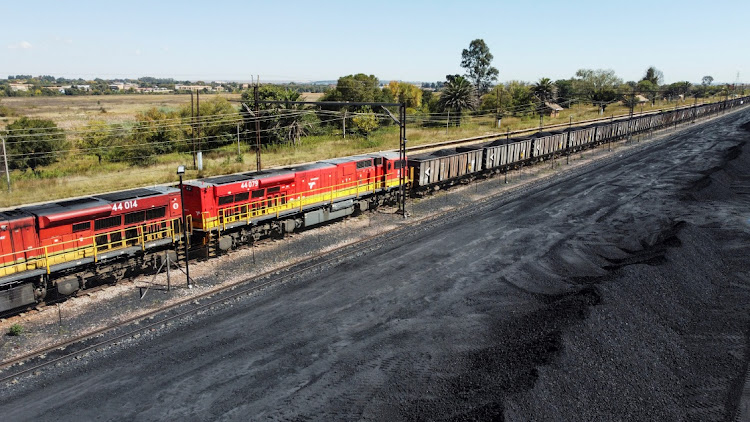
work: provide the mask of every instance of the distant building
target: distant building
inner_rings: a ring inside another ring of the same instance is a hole
[[[138,88],[138,85],[130,83],[126,83],[122,82],[124,83],[113,83],[108,85],[111,90],[121,91]]]
[[[11,89],[14,91],[27,91],[31,88],[31,84],[17,83],[13,83],[9,84]]]
[[[213,88],[209,85],[181,85],[177,84],[176,86],[175,84],[175,90],[178,91],[200,91],[205,89],[206,90],[210,90]]]
[[[644,105],[644,104],[649,102],[649,99],[644,96],[639,94],[640,95],[636,95],[635,98],[638,104],[640,105]]]
[[[545,102],[544,102],[544,111],[545,113],[549,113],[549,116],[554,118],[559,116],[559,112],[563,110],[563,107],[555,103]]]

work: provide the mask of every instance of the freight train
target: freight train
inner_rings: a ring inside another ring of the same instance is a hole
[[[167,251],[178,259],[184,259],[185,241],[190,245],[191,255],[201,250],[209,257],[268,236],[279,236],[399,201],[401,172],[406,172],[408,194],[420,195],[474,178],[487,176],[626,137],[714,114],[745,104],[747,97],[726,101],[551,132],[539,132],[526,137],[500,138],[483,144],[446,149],[401,160],[398,153],[384,152],[332,159],[293,167],[205,178],[184,183],[181,187],[151,187],[22,207],[0,213],[0,312],[18,309],[54,298],[72,295],[92,285],[107,283],[159,268]]]

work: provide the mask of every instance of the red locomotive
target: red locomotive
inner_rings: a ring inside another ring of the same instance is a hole
[[[59,295],[70,295],[92,283],[116,279],[159,265],[157,251],[168,249],[181,250],[180,243],[186,240],[182,232],[182,211],[180,207],[180,190],[172,187],[151,187],[28,206],[0,213],[0,312],[42,301],[52,291]],[[339,218],[395,200],[402,166],[397,153],[386,152],[335,159],[289,168],[214,177],[184,183],[183,188],[187,224],[194,249],[203,248],[210,256],[249,241],[273,234],[279,235]]]
[[[149,265],[144,260],[145,252],[167,247],[183,237],[180,229],[181,213],[178,188],[152,187],[35,205],[0,213],[0,311],[32,303],[45,297],[48,289],[54,288],[59,294],[68,295],[86,286],[87,280],[106,276],[122,276],[126,271]]]

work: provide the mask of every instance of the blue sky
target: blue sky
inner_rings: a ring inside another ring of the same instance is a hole
[[[0,78],[12,74],[47,74],[88,79],[151,76],[195,80],[249,80],[252,75],[260,75],[261,81],[284,80],[326,80],[353,73],[373,74],[382,80],[443,81],[446,74],[462,73],[460,53],[475,38],[483,38],[494,55],[493,65],[500,70],[500,81],[570,78],[579,68],[612,69],[625,80],[638,80],[651,64],[663,71],[667,83],[683,80],[697,82],[705,75],[712,75],[716,81],[734,82],[739,71],[741,81],[750,81],[750,1],[605,1],[390,1],[220,1],[193,3],[164,0],[117,2],[95,1],[37,1],[26,4],[0,0],[3,17],[0,27]]]

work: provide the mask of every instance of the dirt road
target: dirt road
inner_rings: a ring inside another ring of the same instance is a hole
[[[595,166],[558,182],[530,188],[523,197],[498,200],[479,211],[446,218],[445,223],[309,277],[292,281],[130,343],[88,355],[0,391],[0,407],[5,420],[502,420],[730,420],[738,409],[747,370],[750,320],[750,156],[750,131],[739,127],[750,120],[750,111],[742,111]]]

